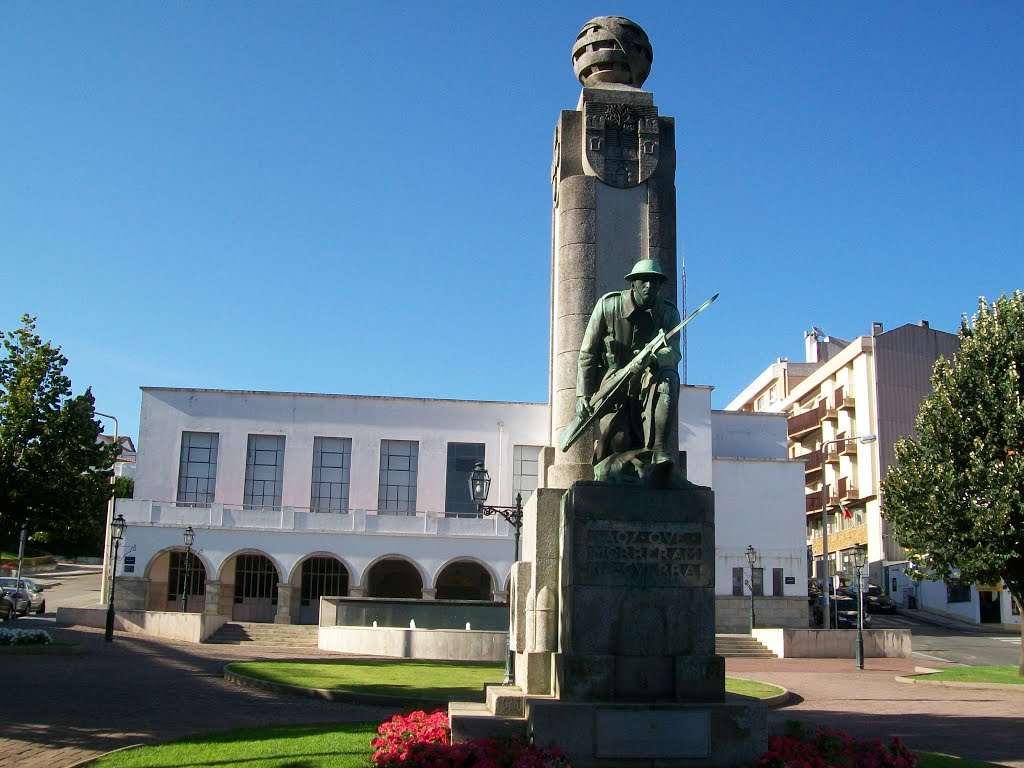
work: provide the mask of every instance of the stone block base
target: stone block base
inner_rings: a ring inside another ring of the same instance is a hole
[[[724,767],[749,764],[765,750],[767,741],[766,708],[759,702],[746,699],[721,703],[648,705],[641,704],[597,703],[528,700],[530,730],[534,744],[541,746],[559,747],[567,752],[574,768],[673,768],[677,766]]]
[[[524,740],[527,736],[527,721],[521,717],[493,715],[486,704],[471,702],[450,702],[448,710],[452,744],[479,738],[499,738],[519,734]]]

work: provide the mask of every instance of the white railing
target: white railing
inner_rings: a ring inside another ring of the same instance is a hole
[[[343,513],[314,512],[308,507],[283,506],[279,508],[248,508],[244,505],[215,503],[207,505],[183,504],[175,502],[126,499],[117,499],[117,509],[129,525],[177,526],[200,526],[212,528],[287,531],[306,532],[310,531],[361,534],[412,534],[474,536],[512,536],[512,527],[500,517],[447,517],[444,512],[418,511],[409,514],[365,509],[356,509]]]

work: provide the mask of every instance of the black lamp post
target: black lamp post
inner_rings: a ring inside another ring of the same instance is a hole
[[[111,563],[111,580],[107,610],[104,640],[108,643],[113,641],[114,620],[115,612],[114,608],[116,569],[118,557],[119,546],[124,534],[126,523],[123,515],[119,514],[111,521],[110,536],[114,546],[114,551]]]
[[[489,475],[482,462],[477,462],[469,478],[469,483],[471,498],[476,504],[481,514],[485,516],[497,514],[504,518],[514,529],[514,562],[518,561],[519,555],[520,534],[522,526],[523,510],[521,493],[517,493],[515,506],[485,506],[491,482]],[[506,663],[504,685],[510,685],[514,684],[513,659],[510,641],[514,609],[510,593],[509,598],[509,627],[506,639]]]
[[[191,566],[192,552],[192,545],[194,541],[195,535],[194,529],[189,525],[183,533],[183,537],[186,548],[185,571],[184,570],[183,589],[181,599],[181,609],[184,614],[188,609],[188,600],[190,589]]]
[[[756,550],[752,545],[748,545],[745,554],[748,563],[750,567],[750,578],[747,584],[750,591],[749,620],[749,633],[753,635],[755,624],[754,587],[754,566],[757,560],[758,554]]]
[[[856,661],[856,666],[859,671],[864,669],[863,611],[863,586],[861,578],[862,570],[866,564],[867,554],[865,545],[856,545],[854,552],[854,561],[857,584],[858,605],[857,618]]]

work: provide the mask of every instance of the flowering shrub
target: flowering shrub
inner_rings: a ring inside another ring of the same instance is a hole
[[[791,724],[785,735],[770,738],[767,751],[754,762],[756,768],[915,768],[919,759],[894,736],[887,745],[878,740],[862,740],[836,730],[819,728],[812,734],[805,733],[798,724]]]
[[[378,737],[370,741],[375,750],[372,761],[376,768],[512,768],[571,768],[566,755],[557,749],[540,748],[527,744],[520,737],[476,739],[451,745],[449,723],[445,713],[439,710],[428,714],[418,710],[405,716],[397,715],[378,728]]]
[[[12,629],[0,628],[0,646],[44,645],[52,643],[53,641],[50,635],[44,630],[27,629]]]

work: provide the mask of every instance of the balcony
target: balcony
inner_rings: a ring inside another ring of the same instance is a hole
[[[813,451],[797,457],[805,462],[805,475],[820,471],[822,467],[822,460],[820,451]]]
[[[861,497],[858,490],[851,480],[847,478],[839,478],[838,484],[840,501],[855,501],[860,499]]]
[[[852,440],[839,446],[841,455],[848,456],[857,456],[857,450],[858,440]]]
[[[842,410],[855,410],[855,402],[852,393],[844,392],[841,397],[837,397],[836,404],[837,409]],[[839,393],[842,388],[836,392]]]
[[[790,416],[787,420],[787,430],[789,438],[794,439],[798,439],[817,429],[825,413],[825,402],[821,401],[816,407],[806,412]]]
[[[838,415],[839,411],[838,404],[843,401],[843,387],[838,387],[833,393],[831,398],[827,401],[823,418],[831,420],[838,420]]]
[[[821,496],[820,491],[816,493],[809,493],[805,495],[805,514],[815,514],[821,512]]]

